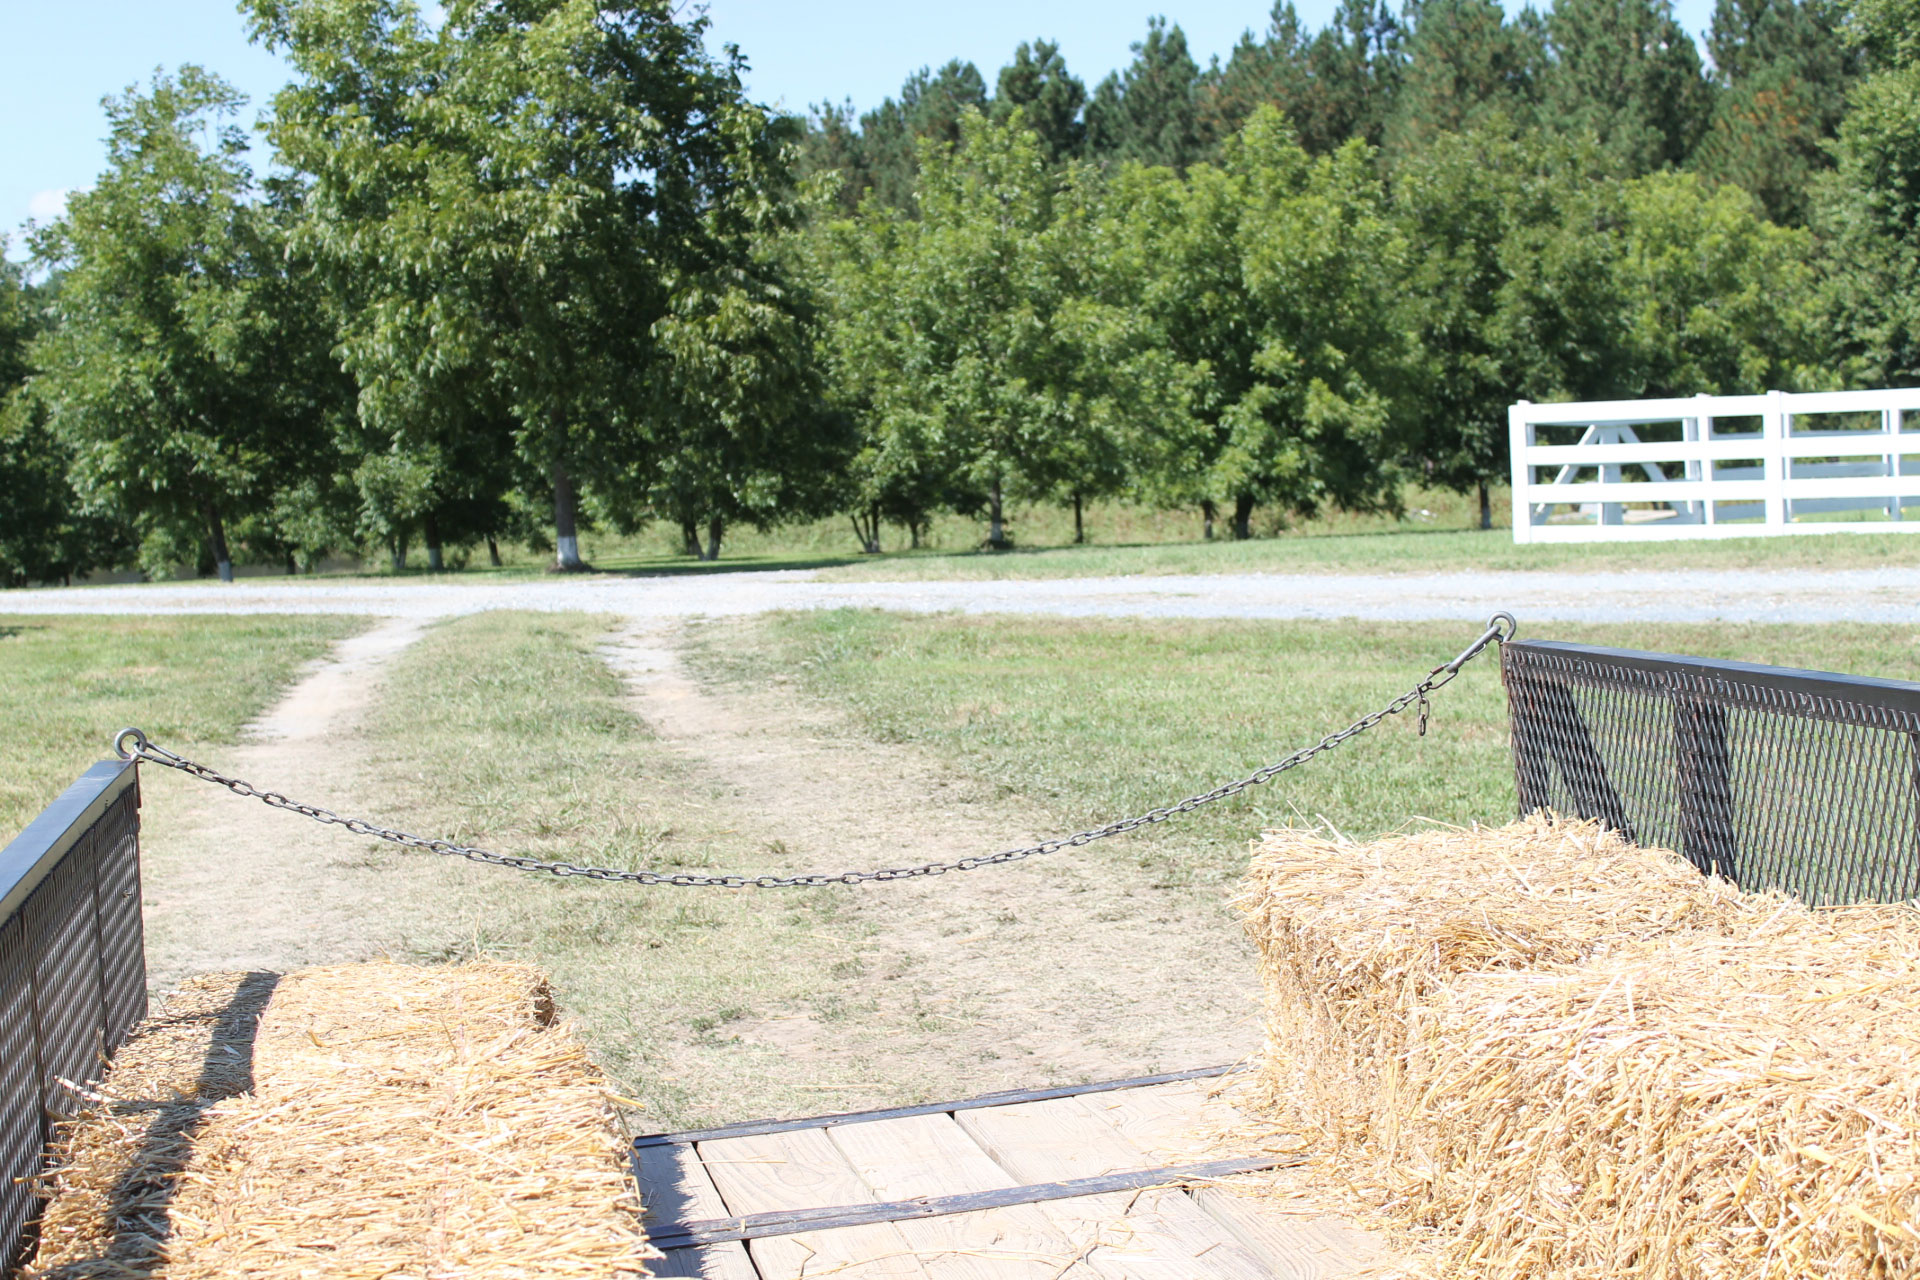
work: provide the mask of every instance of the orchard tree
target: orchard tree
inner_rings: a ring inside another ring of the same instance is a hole
[[[1392,224],[1366,148],[1355,140],[1329,157],[1309,157],[1277,110],[1263,107],[1223,149],[1220,164],[1194,166],[1184,184],[1165,170],[1135,169],[1118,175],[1108,213],[1109,236],[1127,245],[1112,256],[1121,292],[1140,297],[1163,347],[1194,380],[1190,412],[1142,449],[1156,474],[1150,488],[1161,501],[1197,501],[1210,525],[1218,502],[1230,503],[1234,537],[1251,537],[1254,510],[1266,505],[1304,516],[1329,505],[1358,509],[1391,506],[1402,441],[1396,408],[1408,354],[1390,302],[1393,284],[1405,271],[1405,242]]]
[[[359,412],[409,466],[459,454],[469,433],[506,430],[517,462],[548,479],[558,568],[583,569],[578,543],[581,486],[625,487],[659,455],[644,415],[656,352],[653,326],[670,311],[670,276],[699,269],[713,254],[707,206],[750,202],[724,193],[767,186],[772,121],[741,98],[737,64],[716,63],[703,52],[704,18],[682,23],[669,0],[530,0],[512,5],[454,0],[435,26],[408,0],[247,0],[257,38],[286,55],[300,78],[277,98],[271,137],[289,165],[310,177],[308,243],[329,268],[343,316],[341,351],[363,387]]]
[[[59,275],[50,328],[33,344],[34,395],[51,429],[72,452],[75,486],[90,505],[122,514],[140,540],[142,565],[155,574],[182,560],[212,564],[224,581],[232,577],[233,533],[244,523],[258,524],[273,508],[276,489],[301,483],[312,466],[326,467],[324,405],[329,391],[302,382],[319,364],[302,346],[315,336],[298,321],[307,304],[290,305],[285,247],[271,209],[256,203],[241,130],[227,123],[245,101],[229,85],[197,67],[185,66],[174,76],[158,75],[150,91],[107,99],[109,167],[90,191],[73,195],[64,217],[37,231],[32,243],[39,262]]]
[[[1119,331],[1126,318],[1089,297],[1090,175],[1081,170],[1058,176],[1046,163],[1038,140],[1017,111],[1001,123],[974,112],[963,120],[961,146],[951,155],[923,148],[918,220],[870,204],[859,219],[832,228],[825,271],[831,318],[829,347],[839,393],[862,430],[854,470],[870,532],[878,515],[899,513],[910,522],[933,503],[987,514],[989,547],[1007,546],[1006,505],[1013,500],[1074,502],[1115,491],[1125,480],[1116,437],[1136,422],[1142,397],[1139,371]]]

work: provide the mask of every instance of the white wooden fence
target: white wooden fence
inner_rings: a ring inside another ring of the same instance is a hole
[[[1790,533],[1920,531],[1920,388],[1844,392],[1726,396],[1538,405],[1523,401],[1511,407],[1513,535],[1516,542],[1578,541],[1734,537]]]

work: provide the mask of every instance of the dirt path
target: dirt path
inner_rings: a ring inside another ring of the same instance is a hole
[[[795,1080],[845,1075],[863,1063],[883,1062],[888,1078],[977,1092],[1047,1081],[1108,1077],[1236,1060],[1258,1049],[1257,988],[1251,952],[1224,906],[1178,891],[1153,889],[1137,874],[1108,874],[1117,860],[1088,850],[988,870],[849,890],[841,944],[819,960],[821,985],[858,1009],[852,1016],[799,1013],[736,1025],[743,1047],[773,1050]],[[744,692],[703,687],[682,666],[671,626],[642,624],[624,632],[605,652],[630,683],[638,714],[758,831],[774,834],[795,864],[832,870],[921,864],[1026,843],[1052,833],[1046,819],[1013,799],[948,773],[914,747],[863,740],[841,714],[780,688]],[[690,1056],[681,1069],[698,1072],[703,1061]]]
[[[273,970],[366,958],[385,948],[421,908],[392,900],[393,879],[369,874],[362,845],[331,830],[149,765],[143,772],[143,868],[150,984],[167,991],[185,976],[217,970]],[[357,724],[374,695],[383,666],[420,636],[426,622],[396,618],[344,641],[294,685],[274,708],[246,730],[244,746],[220,750],[216,756],[233,774],[269,786],[297,783],[315,798],[353,794]]]

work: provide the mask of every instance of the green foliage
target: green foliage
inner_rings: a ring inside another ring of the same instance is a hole
[[[1809,218],[1820,175],[1832,169],[1831,145],[1845,113],[1848,94],[1860,75],[1860,57],[1844,41],[1837,0],[1718,0],[1707,44],[1719,88],[1711,121],[1691,160],[1692,166],[1715,180],[1737,184],[1758,197],[1773,220],[1803,226]]]
[[[1696,47],[1672,14],[1671,0],[1557,0],[1545,18],[1552,64],[1544,80],[1545,117],[1557,130],[1592,134],[1629,175],[1683,163],[1705,129],[1713,100]]]
[[[1384,129],[1387,147],[1397,155],[1415,154],[1434,144],[1438,136],[1463,131],[1495,114],[1511,122],[1529,123],[1533,116],[1547,57],[1538,23],[1526,21],[1509,22],[1498,0],[1417,0],[1406,9],[1413,28],[1406,41],[1403,79]]]
[[[326,467],[326,421],[340,388],[319,373],[325,338],[308,323],[312,305],[285,254],[285,223],[274,206],[255,203],[240,130],[226,123],[244,101],[228,84],[189,65],[174,76],[157,75],[151,91],[107,99],[109,168],[92,190],[72,196],[66,216],[34,234],[36,258],[61,275],[51,306],[53,325],[33,343],[33,397],[71,458],[70,476],[86,503],[127,520],[141,541],[141,566],[159,575],[181,558],[231,571],[230,529],[272,553],[285,544],[270,520],[276,494]]]
[[[1019,110],[1027,127],[1035,134],[1045,160],[1054,164],[1080,157],[1085,145],[1086,127],[1080,116],[1088,100],[1084,83],[1069,72],[1056,43],[1043,40],[1021,43],[1015,50],[1013,61],[1000,71],[992,107],[995,119],[1003,120]]]
[[[1249,31],[1236,46],[1224,68],[1215,66],[1202,79],[1199,91],[1201,132],[1211,146],[1237,132],[1261,104],[1275,107],[1290,121],[1302,145],[1312,154],[1327,154],[1356,136],[1378,146],[1392,113],[1404,68],[1403,31],[1384,0],[1343,0],[1327,27],[1308,37],[1290,0],[1275,0],[1266,37],[1257,42]]]
[[[1196,112],[1196,90],[1200,76],[1180,26],[1168,27],[1164,18],[1152,18],[1144,41],[1133,44],[1134,63],[1106,77],[1096,88],[1087,108],[1087,145],[1090,155],[1109,162],[1132,161],[1181,169],[1200,157],[1201,145]]]
[[[1197,380],[1191,415],[1163,427],[1150,450],[1147,486],[1164,501],[1233,504],[1235,536],[1250,536],[1250,514],[1261,504],[1307,515],[1327,503],[1358,509],[1391,504],[1397,442],[1395,405],[1407,352],[1389,303],[1391,282],[1404,266],[1405,244],[1393,226],[1366,151],[1356,142],[1327,157],[1309,157],[1277,111],[1264,107],[1224,149],[1220,165],[1195,166],[1184,183],[1168,170],[1131,167],[1118,176],[1106,216],[1118,294],[1140,297],[1159,343]]]

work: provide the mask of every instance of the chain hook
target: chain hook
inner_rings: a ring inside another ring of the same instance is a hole
[[[136,727],[127,727],[119,731],[113,738],[113,749],[121,760],[132,760],[142,757],[148,749],[149,741],[144,732]],[[126,745],[130,740],[133,745],[131,749]]]

